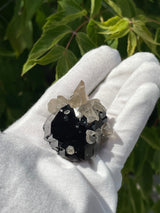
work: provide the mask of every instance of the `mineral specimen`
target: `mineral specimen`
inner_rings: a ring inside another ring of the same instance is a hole
[[[111,129],[108,124],[105,107],[102,105],[98,99],[89,100],[85,92],[85,86],[83,81],[81,81],[68,101],[64,96],[58,96],[57,99],[51,99],[48,105],[48,109],[51,115],[47,120],[44,125],[44,133],[45,131],[44,139],[48,141],[53,149],[57,151],[61,156],[66,158],[72,161],[83,160],[87,160],[96,154],[97,149],[103,141],[105,141],[108,135],[112,133]]]

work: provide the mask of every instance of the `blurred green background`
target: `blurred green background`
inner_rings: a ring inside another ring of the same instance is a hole
[[[80,58],[84,54],[89,50],[104,44],[108,45],[114,48],[118,49],[123,59],[139,51],[148,51],[154,53],[160,60],[160,49],[159,45],[160,39],[160,0],[101,0],[22,0],[1,0],[0,3],[0,129],[3,130],[26,112],[52,83],[57,80],[67,72]],[[123,180],[122,187],[119,192],[118,213],[160,213],[160,106],[160,102],[158,102],[138,142],[126,163],[122,172],[123,176]]]

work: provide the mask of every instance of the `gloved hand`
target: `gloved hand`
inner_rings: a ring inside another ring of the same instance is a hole
[[[156,58],[150,53],[138,53],[132,56],[120,63],[120,57],[117,51],[106,46],[102,46],[87,53],[82,58],[68,73],[57,82],[49,88],[36,104],[21,118],[0,135],[0,212],[3,213],[30,213],[87,213],[111,213],[116,212],[117,200],[117,192],[121,185],[121,171],[127,158],[132,150],[151,113],[160,94],[160,67]],[[113,125],[114,133],[104,145],[96,157],[86,162],[72,163],[62,158],[53,150],[52,150],[47,142],[43,140],[43,125],[49,115],[47,108],[47,104],[51,98],[56,98],[59,94],[69,99],[80,80],[84,80],[86,87],[86,91],[93,98],[98,98],[107,110],[107,114]],[[106,80],[101,83],[104,78]]]

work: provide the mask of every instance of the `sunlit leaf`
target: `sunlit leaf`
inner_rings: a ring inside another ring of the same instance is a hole
[[[54,26],[56,27],[44,32],[40,38],[34,45],[29,55],[30,60],[31,59],[39,57],[47,51],[63,38],[66,34],[71,33],[71,28],[65,25],[62,25],[58,26]]]
[[[112,34],[106,36],[106,40],[114,39],[121,38],[128,34],[129,30],[130,29],[125,28],[127,29],[122,30]]]
[[[117,23],[122,19],[118,16],[115,16],[111,18],[106,21],[102,22],[95,22],[100,28],[104,29],[108,29],[110,27],[114,27],[112,26],[116,25],[116,23]]]
[[[137,39],[135,33],[132,31],[130,31],[128,36],[128,40],[127,49],[128,56],[131,56],[135,51],[135,49],[137,45]]]
[[[110,27],[107,28],[109,29],[102,32],[100,32],[100,34],[104,34],[106,39],[106,40],[115,39],[123,37],[130,31],[129,20],[125,18],[123,18],[114,25]]]
[[[112,34],[123,31],[127,29],[128,31],[129,27],[129,20],[127,18],[123,18],[121,19],[117,22],[115,22],[117,23],[111,26],[109,26],[106,28],[108,29],[100,33],[103,34]]]
[[[76,34],[76,40],[77,42],[82,55],[86,53],[88,51],[96,47],[95,45],[90,39],[87,35],[88,34],[82,33],[84,32],[80,32]]]
[[[63,38],[66,34],[71,33],[71,28],[67,26],[63,25],[59,25],[61,26],[55,26],[55,28],[49,30],[44,32],[40,38],[34,45],[29,55],[28,59],[24,65],[23,68],[22,75],[26,73],[28,71],[34,66],[36,65],[36,60],[49,50]]]

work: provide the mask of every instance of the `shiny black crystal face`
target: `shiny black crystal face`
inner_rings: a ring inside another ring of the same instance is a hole
[[[77,118],[75,114],[74,109],[69,106],[71,105],[67,105],[62,108],[59,111],[51,122],[51,133],[52,137],[59,141],[55,148],[61,156],[61,153],[71,160],[79,160],[81,159],[86,160],[91,158],[95,153],[96,146],[96,142],[91,144],[89,144],[86,140],[86,131],[89,130],[95,131],[99,128],[105,123],[106,123],[107,118],[105,113],[99,112],[99,121],[95,121],[91,123],[87,123],[87,118],[84,116],[80,118]]]

